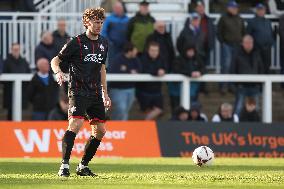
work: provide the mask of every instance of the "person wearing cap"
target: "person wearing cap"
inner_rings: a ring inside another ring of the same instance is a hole
[[[252,19],[248,21],[247,31],[254,39],[255,45],[256,47],[259,51],[262,59],[264,71],[264,73],[268,74],[269,72],[270,67],[271,63],[271,49],[274,43],[274,34],[272,28],[272,26],[270,20],[265,18],[266,11],[266,7],[262,4],[260,3],[256,5],[256,16]]]
[[[224,74],[228,74],[230,71],[230,67],[232,59],[232,57],[237,48],[240,46],[242,39],[246,32],[245,27],[244,21],[239,15],[239,10],[238,5],[235,1],[231,1],[227,3],[227,13],[222,16],[219,21],[217,27],[217,37],[221,44],[221,73]],[[225,94],[225,83],[221,83],[220,86],[220,90],[221,94]],[[232,91],[232,87],[230,84],[229,89],[229,91]]]
[[[139,3],[139,10],[134,17],[131,18],[128,25],[127,33],[127,37],[128,41],[132,42],[138,50],[139,54],[143,52],[145,44],[146,38],[154,31],[154,27],[155,19],[150,15],[149,8],[149,4],[147,1],[143,0],[143,1]]]
[[[200,15],[197,13],[195,12],[190,15],[190,21],[189,23],[185,23],[185,25],[183,29],[179,35],[177,39],[177,49],[180,55],[186,58],[186,48],[189,44],[192,45],[192,43],[195,47],[197,52],[196,53],[200,55],[203,59],[205,56],[205,46],[204,48],[205,40],[205,36],[200,27]]]

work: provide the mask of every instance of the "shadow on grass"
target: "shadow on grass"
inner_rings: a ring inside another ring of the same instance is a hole
[[[284,171],[284,168],[280,166],[270,166],[264,165],[266,166],[257,165],[259,166],[245,165],[225,165],[223,166],[217,165],[210,167],[200,168],[196,166],[192,165],[179,165],[143,164],[108,164],[90,163],[90,168],[99,173],[145,173],[166,172],[164,173],[171,172],[189,172],[204,171],[208,172],[221,171]],[[0,174],[16,174],[39,173],[53,173],[57,171],[61,163],[40,163],[24,162],[26,163],[20,162],[2,162],[0,165]],[[76,164],[72,163],[70,166],[71,170],[75,170]]]

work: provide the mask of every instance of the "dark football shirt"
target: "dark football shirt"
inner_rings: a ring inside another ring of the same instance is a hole
[[[101,67],[105,62],[107,57],[108,47],[107,40],[99,35],[98,40],[92,40],[87,37],[86,33],[82,34],[71,38],[71,39],[61,50],[58,55],[59,59],[63,62],[68,62],[70,75],[68,87],[69,89],[69,94],[74,95],[92,96],[93,95],[101,95]]]

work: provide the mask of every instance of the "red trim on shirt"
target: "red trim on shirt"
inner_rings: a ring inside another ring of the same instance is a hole
[[[80,46],[80,55],[82,62],[83,60],[83,55],[82,48],[81,41],[78,35],[77,37],[77,41]]]

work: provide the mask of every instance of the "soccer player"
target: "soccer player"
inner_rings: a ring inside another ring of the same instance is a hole
[[[101,8],[91,8],[85,10],[82,19],[86,32],[72,38],[62,49],[57,56],[52,59],[51,64],[52,70],[56,75],[58,84],[61,86],[64,80],[64,75],[59,66],[61,62],[68,62],[70,75],[69,82],[69,88],[68,92],[69,98],[69,108],[68,112],[69,120],[69,125],[62,140],[62,163],[58,175],[63,177],[67,177],[70,175],[69,168],[69,161],[75,138],[83,124],[85,116],[88,118],[92,130],[91,135],[86,144],[83,157],[76,170],[77,175],[84,176],[97,176],[88,168],[88,164],[95,154],[106,131],[105,124],[105,107],[108,108],[111,106],[111,101],[107,93],[106,74],[106,69],[105,64],[108,48],[107,41],[100,34],[105,17],[105,11]]]

